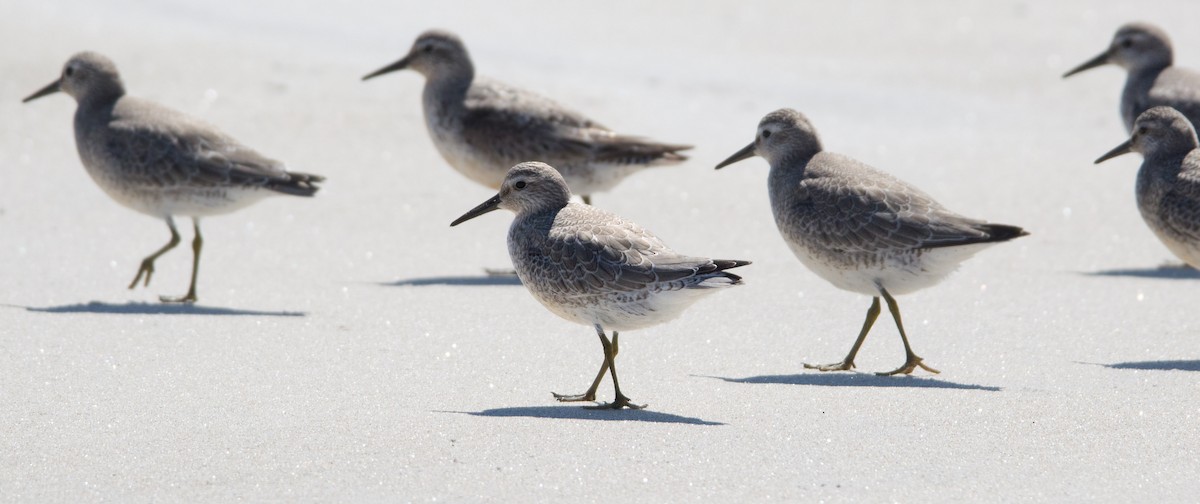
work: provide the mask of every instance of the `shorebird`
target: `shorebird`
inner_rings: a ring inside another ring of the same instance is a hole
[[[1065,78],[1086,70],[1108,64],[1118,65],[1127,71],[1127,78],[1121,100],[1120,111],[1127,132],[1132,132],[1134,121],[1145,111],[1156,106],[1170,106],[1181,112],[1193,123],[1200,121],[1200,74],[1192,70],[1173,66],[1173,49],[1167,34],[1158,27],[1145,23],[1130,23],[1121,27],[1114,36],[1107,50],[1064,74]]]
[[[841,362],[825,365],[804,364],[806,368],[828,371],[854,369],[854,359],[880,311],[880,296],[886,301],[907,352],[905,365],[881,375],[909,374],[919,367],[933,373],[939,373],[913,352],[905,332],[895,297],[934,285],[956,270],[959,263],[990,245],[1028,234],[1021,228],[966,218],[947,210],[922,191],[894,177],[848,157],[824,151],[814,126],[800,112],[782,108],[765,116],[758,125],[755,141],[717,165],[717,169],[757,155],[766,159],[770,165],[768,185],[773,214],[780,233],[798,259],[813,272],[838,288],[874,297],[860,333],[848,355]]]
[[[265,157],[212,127],[190,117],[152,102],[128,96],[115,64],[105,56],[92,52],[81,52],[71,57],[64,66],[60,78],[23,100],[27,102],[60,91],[72,96],[77,102],[74,124],[76,144],[82,163],[97,185],[115,201],[136,211],[165,220],[171,233],[171,241],[143,260],[129,288],[134,289],[140,281],[147,287],[154,272],[154,261],[181,241],[173,219],[175,215],[192,217],[194,229],[192,277],[187,295],[177,297],[160,296],[161,302],[196,302],[196,284],[202,241],[199,225],[200,218],[235,211],[272,194],[312,196],[324,177],[286,171],[283,163]]]
[[[1136,195],[1139,210],[1147,225],[1172,253],[1192,267],[1200,270],[1200,146],[1193,126],[1183,114],[1169,107],[1160,106],[1149,109],[1137,118],[1132,135],[1129,139],[1096,160],[1096,164],[1130,152],[1142,153],[1144,160],[1137,174]]]
[[[452,222],[451,227],[502,207],[516,214],[507,237],[509,253],[518,276],[534,297],[551,312],[569,321],[594,327],[601,341],[605,359],[591,386],[582,394],[553,394],[558,401],[595,401],[596,391],[606,372],[612,377],[615,400],[599,408],[643,408],[621,393],[615,368],[619,332],[647,327],[674,319],[698,299],[719,289],[741,284],[741,277],[724,270],[746,265],[750,261],[713,259],[678,254],[663,243],[658,237],[634,223],[589,205],[569,201],[571,193],[563,177],[550,166],[539,162],[525,162],[512,167],[508,172],[497,194]],[[612,330],[611,343],[606,336],[605,330]]]
[[[592,194],[611,189],[627,176],[648,166],[678,163],[688,158],[680,152],[692,146],[660,143],[634,136],[619,134],[577,112],[536,94],[475,75],[474,66],[465,46],[458,36],[445,31],[430,30],[419,36],[405,57],[362,78],[366,80],[402,69],[413,69],[425,77],[423,105],[427,128],[437,149],[448,163],[466,177],[489,188],[498,189],[510,167],[523,161],[538,160],[555,166],[572,189],[590,204]]]

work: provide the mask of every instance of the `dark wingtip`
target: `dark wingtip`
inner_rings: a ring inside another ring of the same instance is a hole
[[[984,226],[984,231],[988,233],[990,239],[987,241],[1006,241],[1031,234],[1019,226],[996,224],[988,224]]]
[[[325,177],[318,175],[304,173],[288,172],[289,179],[285,182],[275,185],[272,189],[287,194],[299,196],[313,196],[320,188],[317,184],[325,181]]]
[[[741,260],[736,260],[714,259],[713,263],[717,266],[717,270],[720,271],[735,268],[752,264],[751,261]]]

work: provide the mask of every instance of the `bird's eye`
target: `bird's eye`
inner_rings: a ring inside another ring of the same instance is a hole
[[[519,190],[524,189],[527,185],[525,181],[519,181],[514,184],[515,188]]]
[[[1135,135],[1143,135],[1147,132],[1147,128],[1144,126],[1140,126],[1142,127],[1138,127],[1135,131]]]
[[[1120,46],[1123,48],[1129,48],[1133,46],[1134,42],[1132,39],[1124,39],[1120,42]]]
[[[431,45],[426,45],[421,49],[426,53],[430,53],[433,51],[434,47]]]
[[[761,134],[762,138],[765,139],[769,138],[771,135],[771,131],[767,130],[764,130]]]
[[[67,67],[64,72],[65,76],[70,77],[74,74],[74,68],[72,67]]]

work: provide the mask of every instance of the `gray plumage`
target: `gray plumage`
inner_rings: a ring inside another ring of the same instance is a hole
[[[1165,32],[1156,26],[1146,23],[1130,23],[1121,27],[1116,33],[1106,51],[1066,73],[1064,77],[1107,64],[1115,64],[1127,70],[1127,77],[1120,103],[1120,113],[1127,132],[1131,132],[1135,119],[1148,109],[1158,106],[1169,106],[1179,111],[1194,123],[1200,120],[1200,73],[1189,69],[1173,66],[1173,49],[1170,40]]]
[[[1020,228],[967,218],[946,209],[922,191],[894,177],[848,157],[824,151],[815,129],[801,113],[783,108],[762,118],[754,142],[718,165],[717,169],[758,154],[770,163],[768,186],[773,215],[780,233],[799,260],[812,271],[839,288],[875,297],[873,313],[877,314],[879,297],[887,299],[905,342],[908,359],[905,366],[891,373],[910,373],[917,365],[926,368],[909,348],[892,295],[904,294],[935,284],[956,270],[959,263],[988,245],[1027,234]],[[820,367],[825,370],[853,368],[853,356],[870,326],[868,322],[853,351],[842,364]]]
[[[592,193],[609,190],[627,176],[647,166],[678,163],[688,158],[679,152],[691,146],[660,143],[633,136],[619,134],[579,113],[541,96],[488,79],[476,77],[471,59],[461,40],[455,34],[432,29],[420,35],[404,58],[364,77],[366,79],[407,68],[420,72],[426,79],[422,100],[427,127],[436,147],[450,165],[473,181],[497,190],[510,167],[523,161],[538,160],[554,165],[575,192],[589,202]]]
[[[568,185],[558,172],[544,163],[526,161],[510,169],[497,195],[455,220],[454,225],[499,208],[507,209],[517,213],[508,233],[509,252],[518,276],[534,297],[552,312],[567,320],[595,327],[603,343],[605,330],[612,330],[614,347],[619,331],[642,328],[675,319],[693,302],[718,289],[740,284],[742,278],[724,270],[750,264],[739,260],[719,260],[679,254],[665,245],[658,237],[634,223],[592,206],[571,202]],[[596,386],[614,356],[606,351],[605,365],[588,393],[575,396],[555,395],[561,400],[594,400]],[[631,406],[617,389],[617,399],[612,407]]]
[[[195,301],[195,273],[200,247],[198,218],[232,212],[272,194],[312,196],[323,177],[286,171],[283,163],[263,156],[213,127],[155,103],[126,95],[123,83],[113,62],[98,53],[83,52],[73,56],[65,65],[60,79],[27,98],[26,102],[61,90],[76,99],[78,105],[74,119],[76,145],[84,167],[99,187],[117,202],[139,212],[166,220],[173,238],[167,246],[144,260],[131,288],[145,275],[147,286],[153,271],[153,260],[177,244],[179,239],[172,215],[192,216],[197,235],[193,243],[195,253],[192,286],[187,296],[163,301]]]
[[[1200,143],[1191,122],[1178,111],[1168,107],[1155,107],[1138,116],[1131,138],[1098,159],[1096,163],[1130,152],[1139,152],[1145,157],[1137,175],[1136,197],[1139,210],[1147,225],[1172,253],[1191,266],[1200,269]]]

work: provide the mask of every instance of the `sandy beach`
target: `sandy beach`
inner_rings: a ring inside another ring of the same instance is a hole
[[[0,502],[1014,502],[1193,502],[1200,497],[1200,273],[1184,269],[1143,223],[1133,200],[1138,154],[1093,166],[1092,161],[1127,138],[1116,109],[1125,72],[1113,66],[1062,79],[1062,73],[1104,50],[1117,27],[1131,20],[1153,21],[1173,37],[1177,65],[1200,69],[1200,2],[715,3],[659,2],[551,3],[207,2],[107,0],[95,2],[0,2],[0,455]],[[483,269],[510,266],[504,239],[512,214],[498,211],[450,229],[449,222],[495,193],[452,171],[430,142],[421,113],[422,77],[405,71],[361,83],[360,77],[403,56],[418,33],[436,26],[461,35],[480,74],[540,92],[617,130],[697,146],[683,165],[648,170],[593,198],[596,205],[640,223],[683,253],[755,261],[739,271],[747,284],[700,301],[678,321],[621,335],[621,388],[646,411],[593,411],[554,402],[550,392],[582,392],[602,356],[593,329],[557,319],[513,280],[484,276]],[[904,361],[900,339],[886,312],[865,342],[856,372],[818,373],[801,364],[840,360],[854,340],[870,299],[838,290],[804,268],[786,247],[772,220],[761,158],[716,171],[713,166],[752,140],[758,119],[781,106],[801,110],[814,122],[828,150],[846,154],[909,181],[961,214],[1025,227],[1032,235],[985,250],[938,286],[898,298],[915,351],[943,373],[878,378]],[[96,50],[115,60],[130,93],[199,117],[296,170],[329,178],[315,199],[277,197],[230,215],[206,219],[198,305],[173,307],[156,299],[186,291],[192,253],[185,245],[162,257],[150,287],[126,290],[142,259],[170,237],[162,222],[120,207],[100,191],[81,166],[72,131],[73,99],[61,93],[23,105],[20,100],[57,78],[66,59],[80,50]]]

